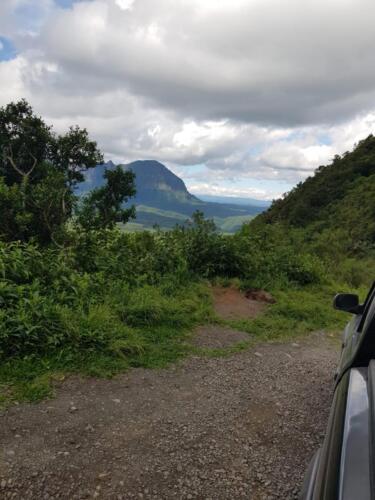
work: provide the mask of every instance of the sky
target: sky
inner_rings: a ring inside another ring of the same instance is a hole
[[[336,155],[352,149],[357,142],[375,131],[375,1],[369,0],[207,0],[0,0],[0,106],[24,97],[43,118],[59,132],[64,132],[71,124],[86,127],[108,160],[124,163],[138,159],[154,159],[160,161],[184,179],[192,193],[272,199],[276,198],[313,173],[318,166],[326,164]]]

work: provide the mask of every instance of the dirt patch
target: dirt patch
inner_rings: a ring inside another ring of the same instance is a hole
[[[267,306],[267,302],[252,299],[246,297],[246,294],[235,288],[231,287],[226,288],[220,287],[214,287],[213,289],[214,309],[217,315],[223,319],[240,319],[253,318],[263,312]]]
[[[320,445],[325,430],[332,392],[332,377],[338,356],[331,340],[322,335],[302,341],[279,345],[264,345],[224,358],[193,357],[164,370],[135,369],[112,380],[69,378],[57,391],[56,399],[35,404],[18,405],[0,413],[0,498],[33,499],[142,499],[146,500],[185,499],[296,499],[304,472],[313,453]]]
[[[272,295],[268,292],[264,291],[265,290],[255,288],[251,288],[246,290],[245,293],[246,298],[254,300],[271,304],[274,304],[276,301]]]
[[[226,348],[237,344],[241,342],[245,342],[250,340],[250,335],[244,332],[240,332],[229,328],[221,327],[214,325],[206,325],[197,328],[192,339],[192,344],[198,347],[204,348],[217,349]]]

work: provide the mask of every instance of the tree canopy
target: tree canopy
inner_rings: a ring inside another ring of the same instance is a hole
[[[16,240],[25,241],[34,239],[43,245],[58,241],[67,222],[78,211],[77,221],[84,221],[85,228],[111,226],[118,221],[126,221],[133,213],[130,208],[125,212],[120,205],[134,194],[134,177],[129,173],[117,170],[106,174],[107,184],[103,189],[89,196],[83,204],[78,204],[74,191],[75,186],[84,179],[84,172],[103,162],[103,157],[95,141],[91,140],[87,131],[77,126],[72,127],[64,134],[58,134],[36,114],[25,99],[0,107],[0,237],[8,241]],[[86,213],[80,217],[81,208]],[[102,217],[100,224],[97,217]]]

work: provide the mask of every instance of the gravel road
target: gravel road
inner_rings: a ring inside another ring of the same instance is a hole
[[[324,433],[331,399],[332,377],[337,359],[337,349],[332,340],[323,334],[314,334],[307,339],[294,343],[261,345],[243,352],[220,358],[192,357],[177,365],[158,371],[135,369],[112,380],[70,378],[57,389],[57,398],[34,405],[24,404],[12,407],[0,413],[0,498],[49,499],[55,498],[72,499],[90,498],[117,499],[292,499],[297,497],[304,471],[313,452],[320,444]],[[201,331],[205,342],[213,331]]]

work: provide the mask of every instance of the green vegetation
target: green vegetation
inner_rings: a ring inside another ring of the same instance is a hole
[[[307,237],[313,240],[323,240],[327,241],[333,232],[332,240],[339,242],[344,245],[345,251],[354,255],[367,254],[374,249],[375,233],[375,137],[371,135],[356,146],[353,152],[346,152],[342,157],[336,156],[330,165],[319,167],[314,175],[298,185],[282,199],[275,201],[269,210],[262,214],[259,219],[269,223],[279,222],[294,227],[303,227]]]
[[[186,342],[190,330],[197,324],[216,320],[212,310],[208,281],[216,278],[229,279],[238,278],[243,286],[261,286],[275,283],[275,288],[286,285],[298,295],[298,287],[319,284],[322,280],[321,264],[307,255],[295,255],[286,245],[279,250],[271,245],[267,250],[268,257],[263,254],[263,234],[247,236],[244,232],[234,236],[226,236],[216,232],[214,224],[197,212],[190,228],[180,227],[168,232],[156,232],[125,233],[115,229],[84,232],[66,229],[70,246],[63,248],[52,246],[42,248],[34,243],[0,242],[0,322],[2,326],[0,333],[0,380],[7,398],[37,399],[51,391],[50,383],[62,373],[73,372],[101,375],[111,375],[130,366],[160,367],[192,351]]]
[[[331,309],[331,297],[337,290],[358,289],[362,295],[374,275],[371,187],[373,183],[370,165],[344,188],[332,187],[328,203],[321,207],[324,217],[316,209],[307,218],[309,225],[305,230],[298,221],[302,214],[302,185],[264,214],[245,225],[234,235],[219,234],[213,221],[206,220],[201,212],[195,213],[190,224],[179,226],[169,231],[124,232],[116,227],[118,221],[125,223],[134,212],[122,208],[122,202],[134,193],[132,173],[114,169],[107,177],[107,184],[89,193],[81,204],[74,196],[74,185],[81,172],[102,156],[85,132],[73,128],[66,136],[58,137],[36,117],[25,101],[0,110],[0,146],[3,152],[0,170],[0,401],[35,400],[51,395],[52,387],[69,372],[108,377],[132,366],[162,367],[194,351],[188,341],[193,327],[202,323],[220,321],[214,315],[209,291],[211,282],[236,283],[244,289],[258,287],[270,291],[278,300],[264,314],[253,320],[229,322],[233,326],[251,334],[250,340],[279,340],[321,329],[338,330],[347,319]],[[322,187],[309,179],[308,203],[315,199],[312,191]],[[368,138],[367,156],[375,155],[375,141]],[[358,174],[354,161],[348,153],[344,162]],[[338,222],[343,216],[350,221],[351,233]],[[357,203],[361,221],[348,209]],[[324,174],[326,168],[331,174],[333,166],[318,169],[317,177]],[[69,155],[69,148],[76,152],[80,148],[81,156]],[[6,136],[13,129],[19,130],[14,136]],[[337,182],[348,183],[339,176]]]

